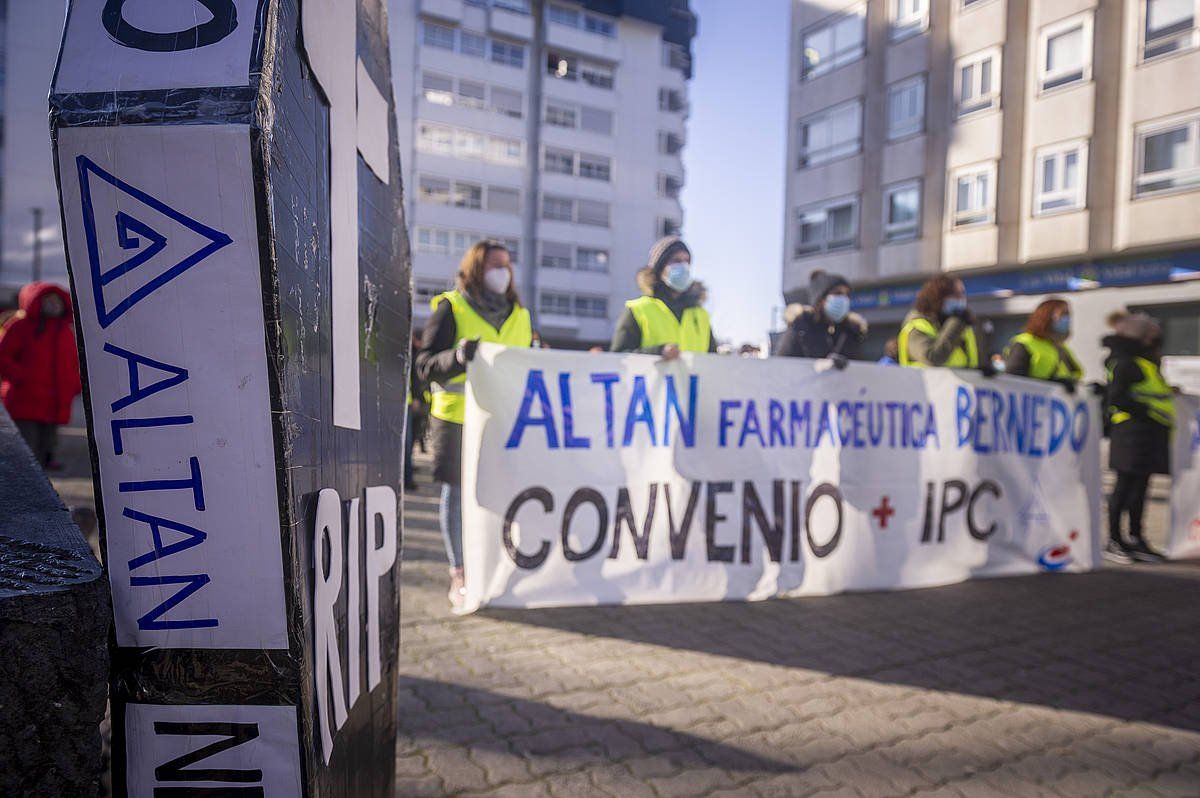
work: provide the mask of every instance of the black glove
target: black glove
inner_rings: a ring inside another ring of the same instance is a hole
[[[980,365],[979,369],[980,373],[986,378],[994,378],[998,373],[998,371],[990,360],[986,360]]]
[[[966,324],[970,326],[974,326],[976,321],[976,317],[973,311],[969,308],[964,308],[952,314],[952,317],[959,318]]]
[[[841,371],[846,369],[849,363],[849,358],[845,355],[839,352],[830,355],[829,357],[835,369]]]
[[[1077,388],[1077,384],[1075,380],[1070,378],[1062,378],[1055,381],[1062,386],[1069,395],[1075,395]]]
[[[1098,382],[1093,382],[1088,385],[1089,392],[1094,396],[1100,398],[1106,397],[1107,393],[1107,387],[1105,384]]]
[[[456,352],[456,359],[460,364],[464,366],[473,360],[477,352],[479,343],[479,339],[465,339],[459,343]]]

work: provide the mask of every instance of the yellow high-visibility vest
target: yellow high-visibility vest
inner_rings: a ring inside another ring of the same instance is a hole
[[[711,339],[711,324],[708,312],[702,307],[696,306],[685,309],[681,319],[677,319],[669,307],[660,299],[650,296],[643,296],[637,299],[628,301],[626,305],[631,311],[641,330],[641,346],[646,348],[675,343],[682,351],[695,352],[709,352]]]
[[[1030,356],[1030,364],[1029,377],[1042,380],[1065,379],[1080,380],[1083,374],[1073,353],[1065,344],[1059,345],[1028,332],[1024,332],[1013,338],[1010,345],[1019,344],[1026,348]],[[1065,352],[1067,357],[1062,356]]]
[[[1137,357],[1135,361],[1143,372],[1143,379],[1134,385],[1131,390],[1133,398],[1146,407],[1147,413],[1152,420],[1169,428],[1173,428],[1175,419],[1174,392],[1161,376],[1158,366],[1148,359]],[[1132,416],[1127,412],[1110,407],[1111,416],[1110,420],[1114,426],[1131,420]],[[1110,366],[1108,370],[1109,381],[1113,381],[1114,369]]]
[[[936,338],[938,331],[931,321],[923,317],[918,317],[909,321],[902,329],[898,337],[899,360],[902,366],[922,368],[928,365],[914,360],[909,355],[908,339],[913,332],[920,332],[931,338]],[[960,343],[942,366],[950,368],[978,368],[979,364],[978,346],[973,328],[967,327],[964,332]]]
[[[434,297],[430,307],[435,310],[443,299],[450,303],[457,331],[456,346],[464,340],[478,339],[483,342],[497,343],[512,347],[530,347],[532,342],[532,327],[530,313],[525,307],[515,306],[499,331],[474,310],[460,292],[453,290]],[[466,375],[462,374],[450,380],[446,384],[436,383],[431,384],[432,398],[429,412],[435,418],[454,423],[462,424],[465,416],[465,395]]]

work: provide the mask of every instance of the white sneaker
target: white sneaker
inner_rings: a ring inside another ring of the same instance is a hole
[[[1103,552],[1104,559],[1115,564],[1131,564],[1133,559],[1124,545],[1111,540],[1109,540]]]

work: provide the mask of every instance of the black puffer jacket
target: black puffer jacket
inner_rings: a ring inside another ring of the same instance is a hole
[[[867,334],[867,321],[854,312],[838,323],[832,323],[817,309],[802,305],[789,305],[785,312],[785,317],[788,327],[776,343],[774,355],[787,357],[824,358],[838,352],[850,359],[860,359],[861,345]]]
[[[1144,379],[1144,375],[1135,358],[1140,357],[1150,359],[1152,354],[1147,346],[1137,340],[1112,334],[1102,342],[1111,352],[1105,364],[1111,376],[1107,394],[1108,408],[1130,413],[1131,419],[1111,427],[1109,465],[1114,471],[1137,474],[1168,474],[1170,470],[1170,429],[1150,418],[1144,405],[1133,397],[1132,387]]]

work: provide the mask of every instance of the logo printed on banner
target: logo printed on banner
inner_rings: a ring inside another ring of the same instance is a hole
[[[95,305],[100,326],[106,328],[132,307],[172,280],[232,242],[231,237],[200,222],[109,173],[86,156],[81,155],[76,158],[78,171],[83,218]],[[113,220],[116,245],[124,252],[134,251],[117,263],[106,263],[102,252],[100,235],[107,230],[105,217],[97,221],[97,202],[93,195],[92,178],[108,184],[121,193],[117,199],[128,198],[138,203],[137,217],[130,212],[133,208],[116,210]],[[144,220],[148,217],[173,221],[181,234],[184,229],[198,235],[206,242],[176,260],[168,237]],[[141,268],[146,269],[127,280],[119,279]],[[157,258],[165,250],[167,257]]]

